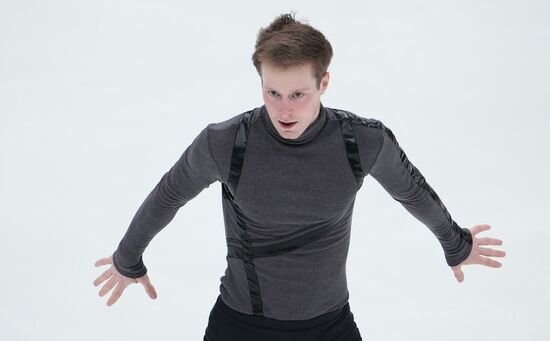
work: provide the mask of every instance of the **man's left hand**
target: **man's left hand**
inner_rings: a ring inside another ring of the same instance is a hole
[[[473,226],[470,230],[472,234],[472,249],[468,258],[458,265],[451,267],[458,282],[462,282],[464,279],[464,274],[461,268],[462,265],[473,264],[479,264],[495,268],[499,268],[503,265],[499,262],[487,257],[483,257],[481,256],[504,257],[506,252],[484,247],[480,247],[480,245],[502,245],[502,240],[488,237],[476,238],[476,235],[480,232],[490,229],[491,226],[487,224]]]

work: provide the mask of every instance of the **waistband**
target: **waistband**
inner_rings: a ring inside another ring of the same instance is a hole
[[[221,297],[221,295],[218,295],[214,308],[215,311],[217,309],[228,317],[241,323],[266,328],[281,330],[301,330],[314,328],[322,325],[329,324],[333,321],[336,321],[350,314],[350,307],[348,302],[341,308],[326,313],[307,320],[281,320],[255,315],[242,313],[233,309],[226,304]]]

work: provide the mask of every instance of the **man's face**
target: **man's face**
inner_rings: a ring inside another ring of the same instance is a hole
[[[261,64],[262,84],[262,95],[267,111],[272,123],[283,138],[288,139],[297,139],[317,117],[320,109],[320,97],[324,92],[328,84],[329,74],[327,71],[321,80],[320,89],[316,88],[316,80],[313,73],[313,68],[311,63],[291,67],[284,69],[276,67],[273,65],[265,62]]]

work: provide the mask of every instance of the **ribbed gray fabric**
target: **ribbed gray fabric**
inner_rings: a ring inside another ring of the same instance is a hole
[[[248,232],[252,241],[274,240],[305,226],[340,219],[323,238],[283,255],[253,259],[262,295],[264,317],[282,320],[305,320],[343,307],[349,298],[346,277],[346,261],[348,252],[354,203],[359,186],[349,164],[339,122],[333,110],[321,105],[319,115],[297,139],[289,140],[280,136],[268,117],[265,105],[254,109],[242,171],[234,199],[246,216]],[[171,221],[179,209],[215,181],[227,183],[234,138],[241,114],[221,122],[208,124],[198,135],[173,166],[163,176],[139,208],[113,256],[115,266],[120,273],[133,278],[143,276],[147,270],[142,260],[143,252],[152,238]],[[422,177],[411,175],[412,163],[405,164],[399,147],[388,130],[354,122],[353,127],[356,136],[361,165],[365,174],[371,174],[395,200],[399,201],[407,210],[431,230],[441,243],[448,265],[460,264],[469,254],[471,249],[471,234],[453,221],[443,205],[430,194]],[[224,302],[233,309],[248,314],[252,314],[250,293],[242,259],[227,258],[227,268],[220,280],[220,293]],[[223,208],[226,237],[239,240],[240,236],[235,214],[224,199]]]

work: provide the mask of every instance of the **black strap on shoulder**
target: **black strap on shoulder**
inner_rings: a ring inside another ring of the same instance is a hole
[[[226,190],[226,194],[233,198],[238,184],[243,164],[250,126],[251,118],[255,110],[251,110],[246,112],[241,115],[240,122],[235,134],[234,143],[231,159],[230,170]]]
[[[339,121],[340,125],[346,148],[347,156],[350,165],[359,187],[359,189],[362,185],[364,174],[361,164],[359,154],[357,143],[352,125],[352,121],[358,117],[352,113],[342,110],[336,109],[332,109]]]

